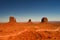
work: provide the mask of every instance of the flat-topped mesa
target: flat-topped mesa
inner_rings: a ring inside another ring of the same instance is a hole
[[[16,23],[16,19],[12,16],[10,16],[9,19],[9,23]]]
[[[47,24],[48,20],[47,17],[43,17],[41,20],[41,22],[45,22],[44,23],[46,22]]]

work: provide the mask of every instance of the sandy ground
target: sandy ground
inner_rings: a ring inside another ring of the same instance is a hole
[[[52,23],[42,23],[38,22],[37,24],[37,22],[33,23],[28,23],[22,22],[24,23],[0,23],[0,40],[60,40],[60,23],[56,22],[54,23],[50,22]]]

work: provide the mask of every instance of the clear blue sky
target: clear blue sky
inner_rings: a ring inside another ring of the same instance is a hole
[[[17,21],[28,21],[28,19],[32,19],[32,21],[40,21],[42,17],[46,17],[50,20],[48,21],[60,21],[60,0],[0,0],[0,22],[4,22],[8,21],[8,20],[10,16],[14,16],[15,17]]]

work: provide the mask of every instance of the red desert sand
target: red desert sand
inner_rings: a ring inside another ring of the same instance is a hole
[[[9,22],[4,23],[0,23],[0,40],[60,40],[60,22],[49,22],[47,18],[48,17],[43,17],[41,21],[42,22],[32,22],[30,18],[28,22],[16,22],[16,19],[15,18],[11,16],[9,19]]]

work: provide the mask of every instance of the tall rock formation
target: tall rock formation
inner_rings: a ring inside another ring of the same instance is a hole
[[[10,16],[9,21],[9,23],[15,23],[16,21],[16,19],[12,16]]]
[[[47,17],[43,17],[41,20],[41,22],[48,22],[48,21]]]
[[[31,20],[30,18],[28,22],[31,22]]]

